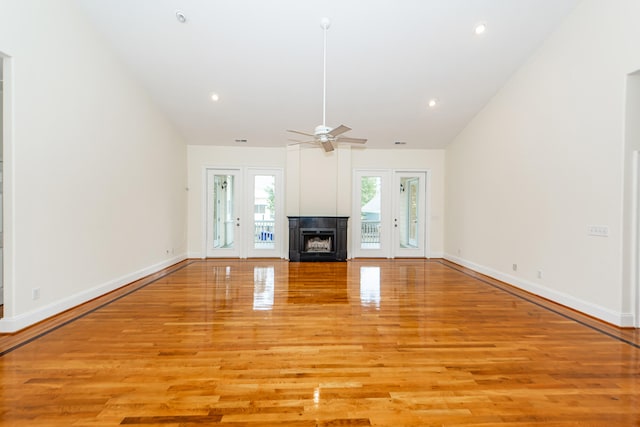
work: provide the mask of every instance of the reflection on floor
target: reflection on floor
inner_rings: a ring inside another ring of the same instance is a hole
[[[21,343],[8,347],[0,358],[0,426],[107,426],[126,425],[187,426],[205,425],[298,427],[335,426],[623,426],[640,425],[640,344],[636,333],[622,331],[443,261],[419,259],[307,263],[291,263],[280,260],[190,260],[128,288],[65,314],[62,322],[50,321],[32,330]]]

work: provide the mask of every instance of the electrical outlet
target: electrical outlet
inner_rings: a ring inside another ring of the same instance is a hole
[[[608,226],[603,226],[591,225],[589,226],[588,227],[588,235],[592,236],[607,237],[609,236],[609,230]]]
[[[513,265],[512,263],[512,269],[513,271],[517,271],[518,266],[516,266],[518,265],[514,263]]]
[[[33,288],[32,291],[32,299],[34,300],[38,300],[40,297],[40,288]]]
[[[538,279],[542,279],[543,277],[543,272],[542,270],[538,270],[537,273],[537,275]]]

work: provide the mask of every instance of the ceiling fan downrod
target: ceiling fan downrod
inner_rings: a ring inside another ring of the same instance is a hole
[[[321,19],[321,26],[323,29],[323,91],[323,116],[322,125],[326,130],[326,74],[327,52],[327,31],[330,26],[330,20],[326,17]]]
[[[327,85],[327,31],[330,26],[330,22],[328,18],[321,18],[321,27],[323,30],[323,77],[322,124],[315,127],[313,134],[294,130],[288,130],[286,131],[314,138],[308,141],[292,140],[298,143],[317,143],[321,145],[325,152],[329,152],[335,149],[334,143],[344,142],[348,143],[363,144],[368,140],[361,138],[353,138],[341,136],[343,134],[351,130],[348,126],[341,125],[332,129],[326,126],[326,99],[327,93],[326,89]]]

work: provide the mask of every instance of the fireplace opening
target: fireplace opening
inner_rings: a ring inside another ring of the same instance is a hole
[[[333,252],[333,247],[334,235],[333,231],[308,230],[301,230],[302,238],[303,239],[301,247],[303,252],[310,253],[328,253]]]
[[[297,217],[289,216],[289,261],[346,261],[347,257],[347,227],[348,217]]]

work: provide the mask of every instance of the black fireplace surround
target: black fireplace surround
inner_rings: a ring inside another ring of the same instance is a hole
[[[306,216],[289,216],[289,260],[294,262],[303,261],[346,261],[347,257],[347,227],[348,217]]]

